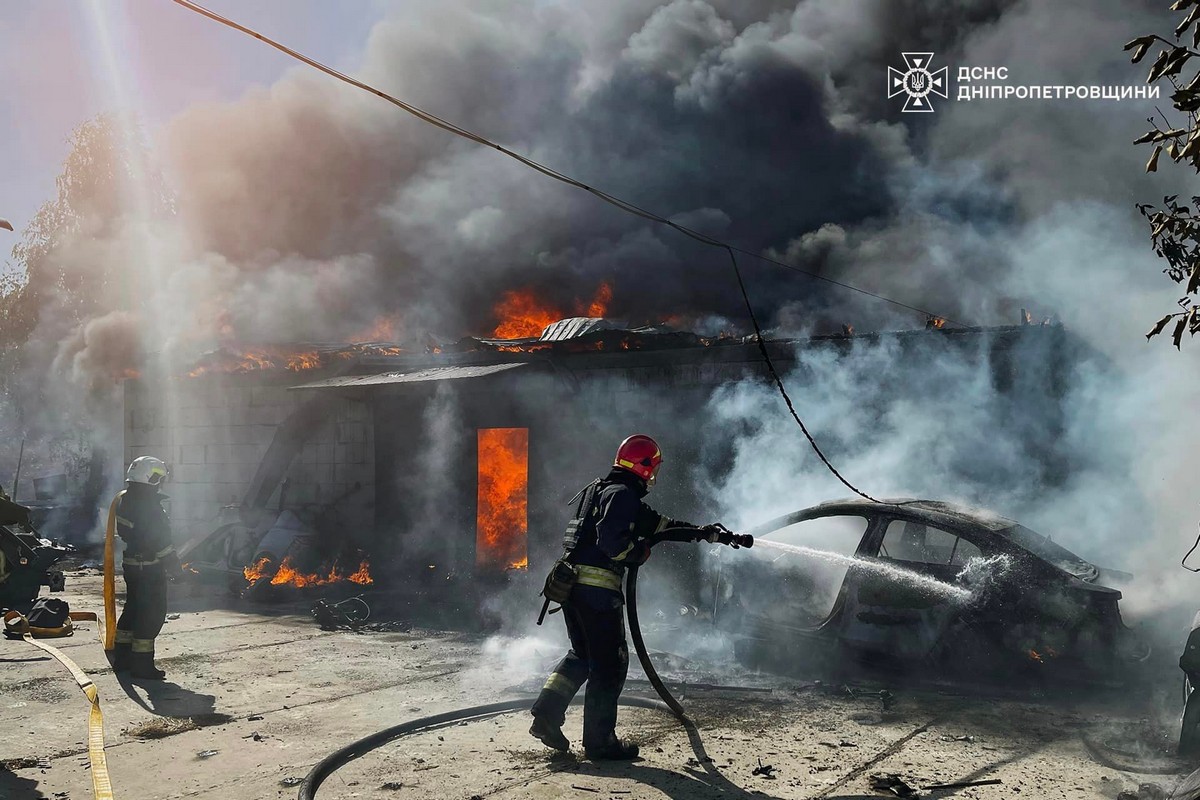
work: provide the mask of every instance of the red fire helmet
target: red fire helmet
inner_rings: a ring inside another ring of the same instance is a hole
[[[663,460],[659,446],[651,437],[641,434],[635,434],[622,442],[616,453],[613,466],[628,470],[649,483],[652,483],[659,466]]]

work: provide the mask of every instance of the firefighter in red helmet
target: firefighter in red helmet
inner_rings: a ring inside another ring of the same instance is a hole
[[[615,732],[618,702],[629,665],[623,615],[622,579],[627,565],[645,563],[651,552],[645,539],[668,528],[695,530],[695,541],[724,541],[731,534],[720,525],[699,526],[662,516],[641,500],[655,481],[663,459],[660,448],[651,437],[637,433],[620,444],[610,472],[581,491],[575,513],[564,537],[564,557],[559,563],[568,563],[574,582],[561,605],[571,647],[546,682],[531,711],[535,719],[529,732],[549,747],[565,751],[571,746],[561,730],[567,706],[586,680],[583,744],[589,760],[630,760],[637,757],[639,747],[619,741]]]

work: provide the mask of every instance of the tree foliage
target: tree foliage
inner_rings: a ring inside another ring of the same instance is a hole
[[[1124,49],[1132,52],[1132,63],[1140,63],[1152,48],[1158,48],[1147,78],[1147,83],[1169,84],[1175,120],[1170,120],[1159,110],[1159,116],[1147,119],[1152,128],[1134,141],[1138,145],[1150,145],[1154,148],[1146,166],[1146,172],[1156,172],[1163,152],[1175,163],[1200,174],[1200,0],[1177,0],[1170,8],[1181,15],[1172,40],[1156,34],[1146,35],[1130,41]],[[1180,202],[1178,194],[1164,197],[1161,206],[1138,204],[1138,210],[1149,222],[1152,248],[1166,263],[1163,272],[1174,282],[1184,287],[1184,293],[1178,302],[1179,309],[1163,316],[1146,335],[1148,339],[1169,330],[1174,345],[1179,348],[1184,334],[1195,335],[1200,329],[1200,231],[1200,196],[1190,197],[1190,203]],[[1191,46],[1179,43],[1190,32]]]
[[[78,126],[70,138],[70,150],[56,183],[57,196],[40,207],[12,252],[18,271],[0,277],[0,349],[7,351],[24,347],[44,314],[51,306],[64,324],[77,325],[98,312],[114,295],[113,286],[120,276],[103,261],[85,262],[63,259],[63,247],[83,236],[99,241],[113,234],[128,204],[128,188],[134,180],[145,181],[156,212],[170,207],[170,199],[157,172],[145,175],[146,151],[136,127],[114,114],[103,114]]]

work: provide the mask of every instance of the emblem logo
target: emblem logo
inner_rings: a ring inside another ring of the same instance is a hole
[[[944,99],[948,98],[947,90],[948,82],[948,67],[943,67],[935,71],[930,71],[929,67],[934,54],[930,52],[918,53],[906,52],[901,54],[908,70],[903,72],[893,67],[888,67],[888,97],[892,98],[902,93],[907,95],[902,112],[934,112],[930,96],[937,95]]]

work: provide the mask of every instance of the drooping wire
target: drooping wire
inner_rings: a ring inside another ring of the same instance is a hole
[[[616,196],[593,187],[371,86],[290,48],[285,45],[189,0],[171,0],[178,5],[254,38],[319,71],[389,102],[425,122],[448,132],[495,150],[550,178],[585,191],[627,213],[668,227],[698,242],[725,250],[730,257],[736,279],[754,330],[755,339],[769,373],[794,420],[825,467],[845,486],[857,495],[872,502],[881,502],[850,483],[832,464],[821,449],[796,410],[769,353],[735,256],[737,252],[888,303],[933,318],[964,327],[964,323],[957,322],[946,317],[796,266],[783,261],[738,247],[689,228]]]
[[[754,337],[769,373],[793,418],[806,438],[811,448],[828,470],[845,486],[857,495],[872,502],[881,503],[877,499],[858,488],[843,476],[830,461],[820,447],[797,412],[768,352],[763,334],[756,317],[739,267],[735,257],[733,248],[727,247],[738,285],[754,330]]]
[[[1184,556],[1181,560],[1181,566],[1190,572],[1196,573],[1200,573],[1200,568],[1194,568],[1187,565],[1187,560],[1200,546],[1200,537],[1199,535],[1191,548]]]

